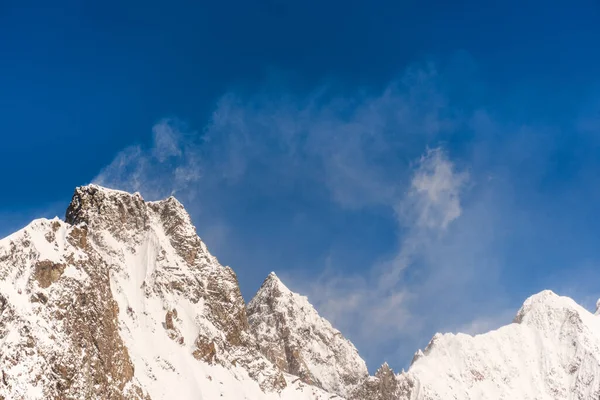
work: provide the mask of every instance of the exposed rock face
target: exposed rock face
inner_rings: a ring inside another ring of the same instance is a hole
[[[386,362],[377,371],[374,376],[363,381],[349,396],[350,400],[361,400],[365,399],[376,400],[385,400],[410,399],[415,386],[415,381],[411,376],[404,374],[400,375],[396,375]]]
[[[35,265],[35,277],[38,283],[41,288],[45,288],[49,287],[52,283],[58,280],[66,268],[66,264],[57,263],[47,260],[38,261]]]
[[[299,377],[306,383],[318,386],[330,392],[345,396],[369,375],[365,363],[360,357],[354,345],[342,336],[340,332],[332,327],[330,323],[321,317],[306,298],[290,291],[272,272],[264,282],[256,295],[248,305],[249,322],[263,354],[282,370]]]

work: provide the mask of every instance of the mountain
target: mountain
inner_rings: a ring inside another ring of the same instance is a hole
[[[475,336],[460,334],[436,335],[423,352],[418,352],[408,373],[398,377],[400,382],[415,381],[415,388],[407,399],[442,399],[457,398],[466,400],[521,399],[557,400],[600,399],[600,319],[567,297],[561,297],[550,291],[544,291],[527,299],[511,324],[494,331]]]
[[[264,282],[258,292],[248,305],[248,318],[251,329],[257,339],[262,353],[281,370],[300,377],[306,383],[320,387],[329,392],[338,394],[345,397],[357,385],[368,377],[368,371],[365,363],[352,343],[343,337],[339,331],[333,328],[329,322],[321,317],[305,297],[292,292],[279,280],[275,273],[271,273]]]
[[[437,334],[425,349],[417,352],[409,369],[398,374],[385,364],[371,377],[353,344],[319,315],[306,298],[290,291],[273,272],[268,276],[254,298],[246,305],[233,270],[220,264],[198,236],[184,207],[174,197],[152,203],[137,195],[90,185],[76,189],[64,219],[39,219],[0,241],[0,400],[67,399],[157,400],[162,399],[203,400],[323,400],[327,399],[368,400],[501,399],[600,399],[600,319],[571,300],[546,290],[527,299],[511,324],[483,335]]]
[[[353,392],[351,399],[393,400],[443,400],[450,399],[473,400],[523,399],[548,400],[591,400],[600,398],[600,319],[569,298],[559,296],[548,290],[527,299],[511,324],[494,331],[474,336],[463,334],[436,334],[424,351],[417,352],[408,371],[393,375],[386,365]]]
[[[64,221],[39,219],[0,242],[0,400],[31,399],[279,399],[325,399],[326,393],[320,389],[295,381],[294,377],[279,370],[262,355],[248,325],[245,305],[233,270],[220,265],[197,235],[188,215],[175,198],[146,203],[141,196],[90,185],[76,189]]]

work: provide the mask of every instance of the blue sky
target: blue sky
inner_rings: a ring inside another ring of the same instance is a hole
[[[63,215],[74,187],[93,181],[128,190],[138,190],[149,200],[173,193],[183,201],[212,252],[237,271],[244,296],[249,298],[272,269],[293,289],[305,293],[317,308],[355,342],[372,370],[386,359],[397,369],[405,367],[418,347],[424,347],[435,331],[481,332],[510,321],[525,297],[547,287],[592,307],[598,297],[600,166],[600,54],[600,6],[596,1],[516,2],[333,2],[268,0],[208,2],[63,2],[52,8],[36,1],[16,2],[0,2],[0,114],[2,118],[0,230],[2,237],[37,217]]]

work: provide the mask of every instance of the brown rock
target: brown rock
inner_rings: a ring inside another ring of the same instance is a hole
[[[63,273],[66,267],[66,264],[60,264],[47,260],[38,261],[35,267],[34,276],[41,288],[45,288],[49,287],[53,283],[57,281]]]
[[[195,344],[197,349],[193,352],[193,356],[197,359],[213,364],[216,360],[216,349],[214,341],[209,341],[209,339],[200,335],[196,340]]]
[[[170,329],[171,330],[175,329],[173,321],[173,317],[176,316],[176,311],[174,314],[174,312],[170,310],[168,311],[167,312],[165,318],[165,323],[166,329]]]

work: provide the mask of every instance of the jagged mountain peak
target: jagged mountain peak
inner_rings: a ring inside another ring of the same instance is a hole
[[[154,209],[167,209],[172,213],[176,214],[187,222],[191,221],[189,215],[180,201],[175,196],[170,196],[165,199],[154,201],[146,201],[139,192],[131,193],[94,184],[89,184],[76,188],[66,212],[65,221],[73,225],[81,223],[89,223],[92,219],[101,216],[115,216],[109,212],[116,208],[119,212],[118,216],[123,218],[125,213],[135,214],[147,207]]]
[[[118,190],[106,188],[95,184],[91,184],[76,188],[66,212],[65,221],[72,225],[79,225],[84,224],[96,232],[108,231],[118,239],[126,241],[137,234],[147,230],[152,219],[152,214],[157,214],[162,222],[170,225],[171,229],[175,229],[180,233],[185,232],[186,236],[196,237],[196,232],[189,215],[181,203],[172,196],[164,200],[149,202],[145,201],[139,193],[130,193]]]
[[[287,288],[275,273],[270,273],[257,293],[248,305],[248,318],[251,329],[257,339],[262,353],[282,370],[300,377],[304,382],[321,387],[326,390],[347,397],[352,388],[368,376],[367,368],[353,344],[342,336],[328,321],[321,317],[306,297],[293,292]]]
[[[279,278],[274,271],[271,271],[265,280],[265,282],[268,282],[273,281],[278,283],[279,284],[283,284]]]
[[[387,362],[384,362],[378,369],[375,374],[376,376],[378,375],[387,374],[391,372],[393,375],[393,371],[392,369]]]
[[[279,297],[284,296],[293,297],[291,291],[281,280],[276,274],[276,273],[272,271],[263,282],[254,298],[269,297]]]
[[[319,389],[301,389],[262,356],[248,327],[245,306],[235,274],[231,268],[221,266],[198,237],[187,212],[175,198],[146,203],[140,195],[89,185],[76,189],[65,221],[39,219],[0,242],[0,394],[0,399],[88,398],[94,400],[111,398],[126,399],[208,398],[245,399],[271,398],[268,394],[289,391],[303,393],[299,398],[310,399],[318,395]]]
[[[65,221],[73,225],[90,222],[91,218],[104,213],[108,208],[112,208],[115,205],[130,205],[133,203],[144,204],[144,200],[138,192],[132,194],[127,192],[108,188],[93,184],[81,186],[75,189],[70,203],[66,212]]]
[[[600,322],[597,317],[568,297],[560,296],[549,290],[545,290],[526,299],[512,323],[490,332],[474,336],[460,333],[435,334],[424,351],[418,350],[408,371],[395,375],[387,368],[381,367],[374,376],[364,381],[351,395],[350,399],[403,400],[439,400],[451,398],[466,400],[524,399],[557,400],[591,399],[600,396]]]
[[[374,376],[369,377],[353,390],[349,397],[352,400],[412,400],[414,390],[416,383],[414,379],[404,373],[400,375],[396,375],[386,361],[382,366],[378,368]]]

